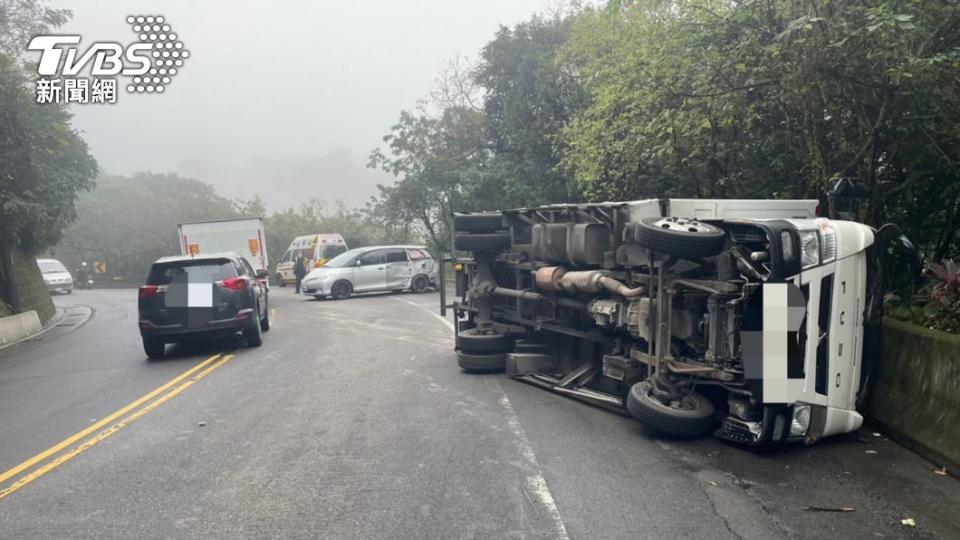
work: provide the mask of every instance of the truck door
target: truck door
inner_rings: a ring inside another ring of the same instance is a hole
[[[386,288],[390,290],[402,289],[408,287],[412,276],[412,268],[404,249],[396,248],[385,250],[386,256]]]
[[[355,268],[353,285],[354,291],[361,292],[365,291],[382,290],[386,288],[385,250],[373,250],[358,257]]]

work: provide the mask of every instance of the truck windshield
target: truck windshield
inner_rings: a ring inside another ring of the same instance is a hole
[[[173,282],[190,283],[211,283],[236,276],[237,272],[232,262],[228,260],[208,260],[204,261],[182,261],[154,264],[147,277],[146,285],[167,285]]]
[[[326,245],[321,247],[320,254],[320,258],[323,259],[330,260],[343,253],[347,251],[346,246],[340,245]]]
[[[48,262],[39,262],[38,264],[43,274],[63,272],[67,272],[67,270],[60,262],[54,261],[50,261]]]

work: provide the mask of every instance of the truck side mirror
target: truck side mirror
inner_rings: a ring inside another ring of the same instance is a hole
[[[269,273],[264,269],[257,269],[255,272],[255,277],[259,279],[266,279],[269,277]]]

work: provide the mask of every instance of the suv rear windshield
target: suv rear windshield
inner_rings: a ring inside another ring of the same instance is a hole
[[[167,285],[175,281],[182,283],[210,283],[237,276],[236,268],[233,262],[228,260],[202,260],[200,261],[181,261],[165,263],[156,263],[151,268],[146,281],[146,285]]]

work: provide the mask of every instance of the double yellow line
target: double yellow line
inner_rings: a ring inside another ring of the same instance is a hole
[[[204,377],[230,361],[236,355],[219,353],[199,363],[168,382],[115,412],[62,441],[6,471],[0,473],[0,485],[56,455],[56,457],[27,473],[0,490],[0,501],[106,439],[188,388]],[[59,453],[68,448],[67,452]]]

